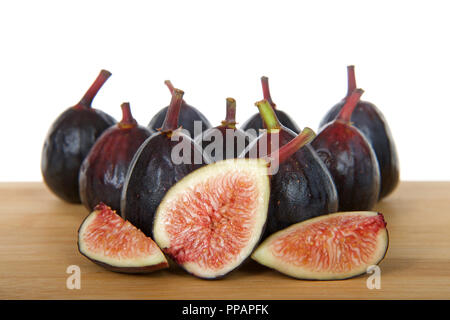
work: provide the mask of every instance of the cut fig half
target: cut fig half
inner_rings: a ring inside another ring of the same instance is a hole
[[[147,273],[161,269],[168,268],[168,263],[164,255],[153,240],[145,235],[138,229],[129,222],[122,219],[116,212],[106,205],[102,203],[95,207],[94,211],[88,215],[81,225],[78,232],[78,248],[80,253],[95,263],[102,266],[111,271],[126,273]]]
[[[366,273],[369,266],[378,264],[384,257],[388,248],[388,234],[385,221],[381,213],[366,211],[354,212],[341,212],[318,217],[295,224],[270,236],[252,253],[252,258],[261,264],[298,279],[323,280],[336,280],[349,278]]]
[[[197,277],[209,279],[223,276],[237,267],[249,256],[260,240],[266,220],[270,190],[267,161],[260,159],[228,159],[205,166],[189,174],[172,187],[164,197],[156,212],[153,232],[154,238],[159,247],[184,269]]]

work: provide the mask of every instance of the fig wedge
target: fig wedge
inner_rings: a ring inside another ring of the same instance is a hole
[[[95,263],[111,271],[125,273],[147,273],[169,267],[168,263],[164,255],[152,239],[146,236],[129,222],[124,220],[105,204],[101,203],[95,207],[94,211],[85,218],[78,231],[78,248],[80,253]]]
[[[354,212],[340,212],[318,217],[295,224],[270,236],[253,253],[252,258],[261,264],[298,279],[321,280],[335,280],[351,278],[366,273],[369,266],[379,264],[387,252],[389,240],[385,221],[381,213],[365,211]]]

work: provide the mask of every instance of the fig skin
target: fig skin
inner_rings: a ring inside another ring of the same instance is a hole
[[[269,206],[267,226],[264,238],[293,224],[315,217],[335,212],[338,210],[338,200],[337,191],[332,178],[325,165],[311,146],[312,145],[305,145],[279,165],[277,173],[271,177],[271,192]],[[270,146],[270,139],[278,139],[279,148],[285,145],[297,136],[295,132],[283,126],[274,114],[270,114],[267,120],[273,119],[274,128],[269,128],[265,134],[261,135],[249,145],[246,156],[250,154],[255,154],[254,149],[258,147],[258,140],[264,138],[268,135],[268,149],[267,153],[271,153]],[[268,105],[262,106],[260,102],[256,104],[269,111]],[[265,156],[262,152],[258,150],[258,157]],[[275,130],[271,134],[271,129]]]
[[[152,228],[154,215],[161,201],[166,193],[174,184],[193,171],[203,166],[205,164],[194,164],[194,153],[201,156],[201,147],[191,142],[191,151],[192,159],[191,164],[174,164],[171,159],[172,149],[181,142],[176,141],[172,141],[165,135],[160,133],[156,133],[146,140],[137,152],[130,165],[123,191],[121,201],[121,209],[122,217],[143,231],[145,235],[152,236]],[[190,139],[188,136],[183,134],[184,139]]]
[[[301,132],[301,130],[297,124],[291,118],[288,114],[281,110],[275,109],[275,113],[281,124],[292,131],[297,134]],[[259,113],[256,113],[247,120],[240,128],[244,132],[250,129],[254,130],[258,133],[260,129],[264,129],[265,127],[262,119]]]
[[[236,101],[232,98],[227,98],[227,106],[226,119],[222,121],[221,125],[206,130],[195,138],[195,142],[201,146],[204,152],[209,145],[215,142],[216,133],[218,132],[222,138],[222,157],[215,154],[215,148],[209,156],[213,162],[233,158],[237,158],[245,149],[249,144],[253,136],[248,135],[240,129],[236,128],[236,121],[235,117],[236,109]],[[235,134],[231,146],[225,136]],[[233,150],[233,154],[228,155],[227,151],[228,149]],[[237,141],[243,141],[242,147]]]
[[[333,178],[335,184],[338,191],[339,203],[339,211],[371,210],[378,200],[380,181],[379,171],[375,153],[364,136],[358,129],[336,121],[327,125],[318,135],[312,144],[318,154],[326,165]]]
[[[179,120],[180,126],[185,129],[190,133],[190,137],[195,137],[194,126],[194,121],[201,121],[202,126],[201,127],[202,132],[212,127],[208,119],[196,108],[184,103],[181,107]],[[155,115],[149,123],[147,127],[156,132],[161,127],[167,113],[168,107],[164,107]]]
[[[107,270],[118,273],[131,274],[143,274],[152,273],[152,272],[168,268],[168,264],[166,263],[162,263],[155,265],[139,267],[119,267],[113,266],[108,264],[91,258],[84,254],[85,253],[80,252],[80,253],[94,263],[106,269]]]
[[[269,103],[275,112],[277,118],[282,125],[287,128],[298,134],[302,131],[297,124],[288,114],[281,110],[277,109],[276,105],[273,101],[271,97],[269,86],[268,77],[261,77],[261,82],[263,91],[264,99],[269,102]],[[241,130],[245,132],[250,129],[255,131],[258,136],[260,129],[265,129],[266,127],[262,118],[260,114],[257,113],[252,116],[241,126]]]
[[[183,100],[179,114],[178,123],[181,127],[189,132],[192,139],[200,132],[195,132],[194,127],[194,121],[201,121],[201,132],[202,132],[212,127],[212,126],[208,119],[199,110],[192,106],[188,104]],[[156,113],[150,121],[148,125],[149,129],[155,132],[159,130],[163,125],[169,106],[166,106]],[[174,89],[170,81],[166,79],[165,83],[169,89],[172,94]]]
[[[338,192],[339,202],[339,211],[359,211],[371,210],[378,200],[380,185],[380,173],[378,164],[375,153],[366,138],[357,128],[352,126],[350,121],[351,113],[354,109],[360,96],[364,92],[361,90],[355,90],[346,103],[346,105],[335,120],[324,127],[311,144],[326,165],[329,171],[332,176]]]
[[[168,190],[177,182],[191,172],[201,167],[206,163],[212,162],[203,156],[201,147],[192,140],[181,128],[177,129],[178,118],[183,94],[183,91],[175,89],[166,119],[161,130],[148,138],[141,146],[136,153],[129,167],[125,181],[121,197],[121,214],[124,219],[128,220],[148,236],[152,236],[152,229],[154,216],[161,201]],[[172,161],[172,151],[175,146],[181,143],[185,144],[185,147],[189,146],[191,158],[189,163],[183,163],[177,164]],[[172,135],[179,136],[172,142]],[[196,163],[196,159],[200,159],[200,163]]]
[[[91,212],[99,202],[108,203],[120,216],[120,202],[122,190],[128,168],[134,155],[142,144],[152,133],[148,128],[138,125],[136,121],[132,118],[128,103],[124,103],[122,106],[124,114],[122,121],[106,130],[96,142],[83,162],[80,170],[79,181],[81,202]]]
[[[108,128],[117,122],[114,118],[102,111],[91,107],[92,100],[99,89],[104,82],[110,75],[109,71],[102,70],[96,81],[83,98],[78,104],[64,111],[55,121],[50,128],[45,139],[41,159],[41,170],[44,182],[54,194],[65,201],[73,203],[80,203],[79,188],[79,184],[78,180],[80,167],[84,159],[99,136]]]
[[[269,207],[269,212],[266,235],[268,235],[294,224],[315,217],[335,212],[338,210],[338,197],[336,187],[330,174],[321,160],[311,146],[307,145],[298,151],[283,163],[279,167],[278,173],[273,176],[271,180],[271,193]],[[283,130],[280,134],[280,146],[285,145],[296,136],[293,131]]]
[[[398,184],[400,175],[399,170],[399,163],[398,156],[394,140],[387,122],[381,111],[372,103],[365,101],[359,101],[351,117],[352,124],[362,132],[374,150],[379,166],[381,177],[381,182],[379,196],[379,200],[391,194]],[[356,83],[354,77],[354,66],[348,66],[349,78],[349,94],[343,99],[329,110],[320,123],[320,128],[324,126],[335,119],[340,111],[343,107],[346,99],[354,88],[356,88]]]

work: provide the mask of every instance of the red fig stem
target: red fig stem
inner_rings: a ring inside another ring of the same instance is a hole
[[[274,110],[271,106],[269,101],[265,99],[265,100],[260,101],[255,103],[255,104],[258,108],[262,119],[267,130],[279,130],[281,127],[280,123],[276,115]]]
[[[93,100],[100,89],[111,75],[110,71],[105,70],[101,70],[100,73],[94,82],[82,98],[79,103],[79,105],[90,108]]]
[[[167,132],[176,130],[178,127],[178,119],[183,99],[184,92],[181,90],[174,88],[171,101],[167,111],[166,115],[161,131],[163,132]]]
[[[260,78],[262,79],[261,80],[262,86],[264,99],[267,100],[273,109],[276,109],[276,105],[273,101],[270,94],[269,84],[269,80],[268,77],[264,76]]]
[[[122,128],[130,128],[136,126],[137,124],[136,120],[133,117],[131,111],[130,104],[127,102],[126,102],[121,105],[122,113],[122,119],[119,125]]]
[[[164,82],[165,84],[168,88],[171,94],[173,94],[173,93],[175,89],[173,85],[170,80],[167,80]]]
[[[354,65],[349,65],[348,67],[347,65],[348,81],[348,88],[347,97],[351,95],[353,92],[353,91],[357,89],[355,73],[355,69]]]
[[[175,89],[175,88],[171,82],[170,80],[165,80],[164,84],[165,82],[165,84],[168,88],[171,94],[172,96],[174,91]],[[184,100],[183,101],[184,103]]]
[[[335,119],[345,122],[349,123],[353,112],[359,101],[361,96],[364,92],[364,90],[360,89],[355,89],[347,98],[344,105]]]
[[[224,121],[222,121],[222,126],[225,126],[234,129],[236,124],[236,100],[230,97],[226,99],[226,117]]]
[[[302,132],[289,142],[278,150],[271,153],[269,157],[275,160],[278,159],[278,163],[280,164],[282,163],[301,148],[310,142],[314,139],[316,135],[312,129],[305,127]]]

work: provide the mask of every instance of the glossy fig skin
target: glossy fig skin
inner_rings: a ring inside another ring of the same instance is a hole
[[[337,120],[324,127],[311,144],[325,164],[332,176],[338,192],[339,202],[339,211],[368,211],[375,205],[378,200],[380,185],[380,175],[379,168],[375,153],[364,135],[355,127],[343,122]]]
[[[386,120],[380,110],[372,103],[364,101],[360,101],[354,111],[351,118],[352,124],[362,132],[374,150],[379,166],[381,177],[381,183],[379,199],[383,198],[390,194],[396,187],[399,181],[399,162],[395,143]],[[319,125],[322,127],[336,118],[337,115],[344,105],[344,100],[334,106],[326,115]]]
[[[44,181],[51,191],[63,200],[73,203],[80,203],[79,188],[79,184],[78,180],[80,167],[84,159],[97,139],[104,131],[117,122],[114,118],[103,112],[97,109],[87,108],[79,106],[69,108],[60,115],[52,125],[45,140],[42,153],[41,164],[41,169]]]
[[[258,135],[260,129],[264,129],[263,121],[259,113],[256,113],[247,120],[247,121],[239,128],[245,132],[249,129],[254,129]],[[290,118],[291,117],[281,110],[275,109],[275,113],[277,117],[281,124],[291,130],[297,134],[301,131],[300,127],[295,123],[295,121]]]
[[[183,101],[178,119],[178,123],[181,127],[189,132],[192,139],[201,132],[202,132],[212,127],[212,126],[208,119],[197,109],[189,105]],[[168,108],[168,106],[160,110],[151,120],[148,125],[148,128],[156,132],[156,131],[162,127]],[[194,131],[194,121],[201,121],[201,131],[197,132]]]
[[[338,209],[338,198],[337,191],[332,178],[325,165],[310,145],[306,145],[300,149],[278,166],[278,172],[271,179],[271,191],[266,229],[264,238],[293,224],[315,217],[336,212]],[[278,143],[280,148],[297,136],[294,132],[286,128],[282,128],[279,133]],[[255,147],[257,142],[255,140],[249,148]]]
[[[159,132],[154,134],[144,142],[136,153],[129,168],[123,189],[121,199],[121,214],[123,218],[127,220],[142,231],[148,236],[152,236],[152,232],[154,216],[159,205],[165,194],[174,184],[193,171],[201,167],[206,163],[203,160],[201,147],[194,143],[192,139],[185,134],[181,133],[176,133],[181,136],[179,141],[173,141],[164,133]],[[191,159],[190,163],[183,163],[177,164],[172,161],[172,150],[179,143],[187,143],[191,151]],[[195,164],[195,158],[200,159],[201,163]]]
[[[83,204],[89,211],[93,211],[98,203],[108,203],[112,209],[116,211],[120,216],[120,204],[121,194],[128,168],[132,160],[134,155],[141,145],[152,133],[148,128],[141,126],[126,127],[121,128],[119,124],[109,128],[103,133],[94,145],[82,164],[79,175],[80,197]]]

